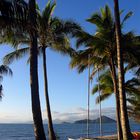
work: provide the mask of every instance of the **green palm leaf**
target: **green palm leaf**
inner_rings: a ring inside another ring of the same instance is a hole
[[[133,12],[131,11],[127,13],[123,19],[121,23],[121,25],[122,27],[125,22],[126,21],[133,15]]]
[[[28,52],[29,54],[29,47],[25,48],[19,49],[10,53],[6,55],[3,59],[4,64],[9,64],[15,60],[17,60],[21,58],[26,55],[27,55]]]

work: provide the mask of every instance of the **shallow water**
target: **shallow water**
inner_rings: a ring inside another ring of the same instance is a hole
[[[33,126],[30,124],[0,124],[0,140],[36,140],[34,139]],[[60,140],[67,140],[68,137],[72,137],[75,138],[79,137],[86,136],[86,124],[56,124],[54,125],[55,131],[60,138]],[[116,124],[114,123],[110,123],[112,124],[104,124],[102,125],[103,135],[115,134],[116,132]],[[99,134],[99,124],[90,124],[90,136],[98,136]],[[134,131],[140,131],[140,124],[131,124],[131,130]],[[45,130],[47,133],[47,125],[45,125]],[[47,134],[46,135],[47,137]]]

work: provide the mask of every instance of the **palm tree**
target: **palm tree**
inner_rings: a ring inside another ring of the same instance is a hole
[[[4,65],[0,65],[0,83],[2,81],[3,77],[3,75],[12,75],[12,71],[8,66]],[[0,86],[0,99],[2,98],[3,92],[2,94],[3,87],[1,83]]]
[[[36,5],[36,1],[34,0],[29,0],[29,23],[30,27],[29,31],[30,41],[30,81],[31,93],[32,105],[32,109],[34,124],[35,139],[38,140],[46,140],[45,134],[42,121],[42,117],[40,104],[39,93],[38,76],[38,67],[37,50],[38,45],[37,40],[37,20]]]
[[[49,98],[48,88],[47,71],[46,53],[46,49],[49,48],[55,51],[59,52],[63,54],[72,54],[73,50],[70,46],[68,38],[66,34],[71,34],[80,29],[80,26],[75,23],[76,22],[68,21],[63,21],[57,18],[52,18],[52,12],[53,12],[56,5],[53,2],[51,5],[50,0],[47,4],[47,5],[41,14],[38,8],[37,20],[38,28],[37,27],[38,39],[38,43],[39,45],[38,50],[38,54],[42,54],[43,56],[43,63],[44,79],[45,95],[46,101],[47,115],[48,121],[48,125],[49,139],[51,140],[55,140],[56,138],[53,127],[51,113]],[[18,34],[15,38],[14,35],[10,36],[10,41],[8,41],[7,37],[2,39],[5,42],[11,43],[15,46],[16,46],[21,43],[24,44],[30,44],[30,39],[28,38],[28,34],[24,34],[24,33],[19,36]],[[21,57],[29,51],[29,50],[28,46],[27,48],[18,49],[15,51],[7,55],[4,60],[5,60],[6,63],[8,63],[16,59]]]
[[[94,66],[98,66],[99,70],[102,71],[109,68],[111,73],[112,79],[113,79],[114,91],[116,98],[116,105],[117,109],[116,110],[118,129],[118,139],[122,139],[121,132],[120,115],[119,98],[118,89],[116,69],[117,65],[116,59],[117,57],[116,52],[115,31],[115,22],[110,10],[108,6],[105,6],[104,10],[103,8],[102,8],[100,13],[96,13],[91,16],[92,17],[88,19],[89,22],[95,24],[97,27],[96,32],[93,36],[83,31],[75,35],[77,38],[77,46],[84,45],[85,45],[86,49],[78,52],[73,58],[71,62],[71,66],[73,67],[77,67],[79,71],[80,72],[81,72],[88,67],[88,57],[90,54],[90,65],[93,66],[93,71],[92,76],[97,73],[97,69],[94,69]],[[123,40],[122,42],[125,47],[126,51],[124,57],[125,60],[128,64],[128,56],[131,55],[131,59],[135,57],[135,55],[131,52],[134,52],[133,46],[134,47],[138,45],[134,40],[135,36],[132,32],[127,32],[129,33],[122,34]],[[124,23],[132,14],[132,12],[129,12],[123,19],[121,23],[122,28]]]
[[[43,60],[43,64],[44,80],[45,93],[46,105],[47,112],[48,124],[49,139],[52,140],[56,140],[56,138],[53,127],[51,112],[49,97],[48,86],[47,69],[46,54],[46,50],[47,48],[51,48],[55,50],[56,51],[60,51],[64,53],[65,53],[66,47],[68,47],[69,43],[67,39],[68,39],[62,31],[61,32],[59,31],[58,30],[60,26],[59,24],[63,25],[59,19],[55,18],[53,20],[52,15],[52,14],[56,5],[55,3],[51,4],[50,1],[49,1],[46,7],[42,13],[41,15],[39,12],[38,17],[38,26],[39,44],[41,45],[38,47],[42,49]]]
[[[119,92],[120,108],[121,113],[120,118],[121,116],[121,122],[123,137],[124,140],[130,140],[132,139],[132,135],[130,129],[128,116],[126,106],[126,99],[124,83],[124,76],[123,59],[122,53],[123,51],[122,52],[123,47],[122,49],[121,38],[121,26],[120,22],[119,5],[118,0],[114,0],[114,5],[115,21],[116,38],[117,50],[117,56],[118,72],[118,81],[119,89],[118,87]]]
[[[6,3],[4,2],[8,2],[6,0],[2,0],[1,3],[1,4],[5,4],[5,6],[2,6],[0,10],[1,14],[0,19],[1,20],[0,25],[0,29],[2,29],[2,33],[9,30],[9,29],[14,31],[15,30],[20,30],[18,31],[25,29],[29,33],[30,43],[30,82],[31,90],[32,108],[33,118],[34,124],[34,128],[35,136],[36,140],[46,140],[46,139],[43,127],[41,111],[40,107],[39,92],[38,82],[37,63],[37,43],[36,20],[37,16],[36,15],[36,4],[35,0],[29,0],[29,6],[27,6],[24,1],[20,0],[21,1],[14,0],[12,4],[12,2]],[[24,3],[21,8],[20,6],[19,2],[24,2]],[[28,11],[28,16],[27,13],[27,9]],[[28,25],[27,22],[27,20],[28,21]],[[28,27],[29,25],[30,27],[30,28]]]
[[[48,29],[50,29],[46,26],[50,26],[50,25],[49,21],[50,23],[51,13],[52,13],[54,8],[55,8],[55,4],[54,3],[51,7],[50,2],[49,2],[46,7],[44,11],[43,10],[42,15],[40,14],[38,14],[38,18],[39,28],[40,34],[41,32],[40,37],[42,39],[40,39],[42,43],[41,43],[43,58],[43,63],[44,79],[45,94],[46,102],[47,115],[48,121],[48,125],[49,139],[52,140],[56,140],[56,138],[53,127],[52,120],[50,105],[49,99],[48,88],[47,72],[46,61],[46,46],[47,48],[46,43],[47,41],[46,34],[49,34]]]
[[[138,79],[134,77],[130,79],[125,82],[125,88],[127,95],[128,106],[127,107],[130,117],[132,117],[137,120],[139,120],[139,105],[140,93],[139,95],[140,87],[140,83],[139,79]],[[99,99],[100,97],[101,101],[103,101],[107,99],[114,93],[113,80],[112,82],[111,74],[109,70],[107,70],[101,74],[98,82],[100,83],[101,97],[97,96],[96,101],[96,103],[99,103]],[[98,84],[96,84],[92,90],[92,94],[94,94],[98,92]]]
[[[96,103],[99,103],[99,97],[101,101],[103,101],[107,99],[109,98],[107,97],[109,97],[114,93],[114,89],[113,82],[111,74],[109,70],[106,70],[106,71],[102,73],[99,77],[97,81],[99,82],[101,95],[96,98]],[[92,92],[93,95],[98,92],[98,84],[97,84],[93,87]]]
[[[103,101],[105,100],[113,94],[114,92],[113,79],[112,81],[111,72],[108,70],[107,70],[103,72],[102,73],[99,77],[99,80],[98,81],[100,85],[101,95],[100,97],[102,102]],[[127,98],[129,98],[130,100],[131,96],[138,95],[139,95],[139,91],[140,81],[136,78],[134,77],[130,79],[125,82],[125,89],[127,94]],[[94,93],[98,92],[98,84],[97,84],[93,87],[92,92],[92,94],[96,94]],[[96,103],[99,103],[99,95],[96,99]],[[118,82],[118,79],[117,80]]]

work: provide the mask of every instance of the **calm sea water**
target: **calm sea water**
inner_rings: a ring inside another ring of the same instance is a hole
[[[0,140],[36,140],[34,139],[33,126],[30,124],[0,124]],[[61,140],[67,140],[68,137],[71,137],[75,138],[79,137],[86,136],[85,131],[86,133],[86,124],[56,124],[55,126],[54,124],[55,131],[60,138],[58,139]],[[116,132],[116,124],[114,123],[112,124],[104,124],[102,125],[103,129],[103,134],[106,135],[111,134],[115,134]],[[90,124],[90,136],[98,136],[99,134],[99,124]],[[140,131],[140,124],[131,124],[131,130],[134,131]],[[45,130],[47,133],[47,125],[45,125]],[[47,134],[46,135],[47,137]]]

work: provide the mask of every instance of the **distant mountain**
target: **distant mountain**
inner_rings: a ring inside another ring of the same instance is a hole
[[[63,122],[60,124],[72,124],[69,122]]]
[[[78,120],[73,123],[79,124],[82,123],[87,123],[87,119],[83,119],[85,120]],[[93,123],[93,120],[89,120],[89,123]]]
[[[62,122],[62,120],[56,119],[54,121],[53,119],[53,124],[61,124]],[[48,124],[48,120],[46,119],[43,120],[44,124]]]
[[[116,123],[116,121],[106,116],[103,116],[101,117],[102,123]],[[96,118],[98,119],[90,120],[89,119],[89,123],[100,123],[100,118]],[[73,122],[75,123],[79,123],[77,124],[82,123],[87,123],[87,119],[83,119],[85,120],[80,120]]]

